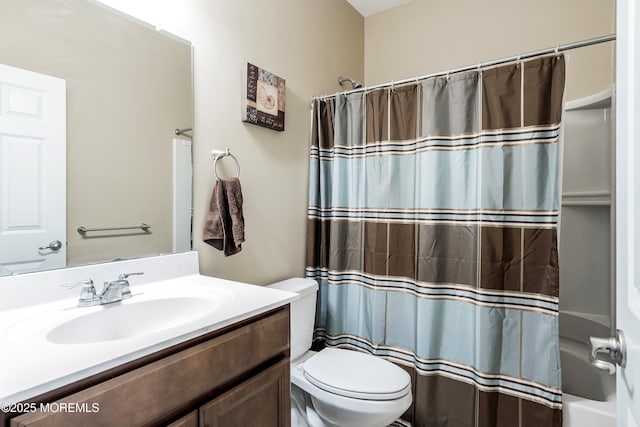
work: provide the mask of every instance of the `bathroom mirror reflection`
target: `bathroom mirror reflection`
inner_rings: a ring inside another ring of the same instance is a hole
[[[191,223],[191,140],[187,137],[174,135],[175,128],[192,128],[192,67],[191,44],[90,0],[3,0],[0,25],[6,37],[0,38],[0,275],[14,274],[190,250]],[[145,223],[151,228],[79,233],[77,228],[129,227]]]

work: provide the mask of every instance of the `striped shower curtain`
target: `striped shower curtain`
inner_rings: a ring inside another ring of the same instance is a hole
[[[556,55],[528,61],[428,79],[418,83],[314,101],[310,158],[307,276],[320,282],[315,338],[318,344],[366,351],[397,363],[412,374],[414,402],[402,419],[416,426],[560,426],[562,422],[558,324],[558,274],[557,247],[559,139],[564,85],[564,56]]]

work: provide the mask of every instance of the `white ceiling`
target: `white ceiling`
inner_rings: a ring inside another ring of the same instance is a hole
[[[412,0],[347,0],[362,16],[366,17],[385,10],[407,3]]]

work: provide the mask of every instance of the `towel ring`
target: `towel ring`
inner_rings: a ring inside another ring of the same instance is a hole
[[[217,169],[218,160],[223,158],[229,156],[235,160],[236,166],[236,174],[235,178],[239,178],[240,172],[240,165],[238,159],[232,154],[230,152],[229,148],[226,148],[226,150],[212,150],[212,154],[214,157],[214,173],[217,180],[221,179],[218,174]]]

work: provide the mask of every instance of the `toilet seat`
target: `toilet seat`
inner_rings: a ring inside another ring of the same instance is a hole
[[[407,372],[387,361],[365,353],[334,348],[326,348],[304,362],[302,366],[305,378],[313,385],[325,391],[344,397],[366,400],[385,401],[398,399],[411,392],[411,380]]]

